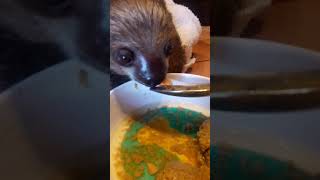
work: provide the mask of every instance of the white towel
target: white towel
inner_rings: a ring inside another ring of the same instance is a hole
[[[183,46],[185,51],[186,59],[186,63],[184,67],[183,72],[185,72],[195,63],[196,59],[192,57],[192,48],[198,41],[200,37],[202,30],[201,24],[199,20],[191,10],[183,5],[177,4],[172,0],[165,0],[167,8],[171,14],[172,15],[174,24],[179,35]]]

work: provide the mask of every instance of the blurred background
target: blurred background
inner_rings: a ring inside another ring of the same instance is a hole
[[[218,36],[224,38],[214,38],[214,70],[215,75],[224,74],[239,76],[248,74],[252,77],[260,73],[278,73],[279,77],[283,77],[281,73],[294,72],[305,72],[313,70],[319,73],[320,61],[320,55],[307,50],[320,51],[319,37],[320,27],[319,22],[318,24],[320,0],[213,0],[211,35]],[[282,166],[287,170],[272,171],[276,165],[264,160],[260,161],[258,156],[247,156],[229,149],[217,148],[217,175],[227,179],[319,179],[320,170],[316,162],[320,157],[319,151],[320,145],[318,140],[319,134],[319,108],[274,113],[222,111],[217,110],[211,111],[215,118],[214,140],[216,144],[227,144],[267,155],[283,161],[292,163]],[[280,107],[279,103],[272,104],[271,100],[279,97],[266,97],[266,103],[275,107]],[[302,173],[289,167],[296,167],[304,169]],[[302,104],[298,101],[291,101],[290,105]],[[284,101],[295,99],[291,97],[283,97]],[[248,99],[243,99],[237,102],[245,104]],[[261,101],[256,101],[252,105],[261,105]],[[252,172],[259,175],[259,178],[252,177]],[[316,177],[302,177],[310,173]],[[256,173],[255,167],[265,173]],[[319,77],[313,75],[314,80],[319,82]],[[271,173],[278,177],[270,177]],[[248,87],[255,89],[256,85]],[[235,106],[232,101],[229,106]],[[227,161],[224,157],[231,157]],[[264,41],[251,41],[256,39]],[[261,79],[256,82],[265,81]],[[288,88],[286,84],[282,87]],[[312,154],[312,157],[305,157]],[[244,173],[240,175],[236,172]],[[252,164],[253,169],[249,168]],[[277,42],[270,43],[266,41]]]
[[[318,34],[320,31],[319,19],[320,15],[319,9],[320,5],[320,0],[213,0],[212,18],[212,31],[210,32],[218,36],[230,36],[261,39],[269,40],[292,45],[313,50],[320,51],[320,46],[319,42],[320,38]]]
[[[189,8],[199,19],[202,25],[205,26],[210,26],[211,14],[211,8],[214,3],[214,1],[210,0],[174,0],[174,2],[185,6]]]

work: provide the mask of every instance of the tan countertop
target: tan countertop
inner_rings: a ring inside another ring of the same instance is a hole
[[[193,52],[197,59],[195,64],[193,65],[190,73],[208,77],[210,77],[210,27],[203,27],[202,33],[200,37],[199,41],[193,48]]]

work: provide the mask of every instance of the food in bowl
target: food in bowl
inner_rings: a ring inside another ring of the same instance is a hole
[[[202,113],[183,108],[175,107],[161,107],[149,111],[145,113],[131,116],[125,120],[125,126],[123,136],[117,150],[116,168],[119,179],[156,179],[160,180],[169,179],[197,179],[210,180],[210,119]]]
[[[200,162],[200,167],[195,167],[188,164],[176,161],[171,161],[167,163],[162,171],[157,175],[157,179],[162,180],[184,179],[185,180],[205,180],[210,179],[210,119],[206,119],[202,124],[197,134],[197,140],[198,144],[196,145],[199,150],[201,155],[200,158],[201,164]]]

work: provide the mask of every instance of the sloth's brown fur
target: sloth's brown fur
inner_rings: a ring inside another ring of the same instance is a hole
[[[110,36],[111,60],[110,64],[113,71],[124,74],[121,66],[114,62],[112,55],[117,48],[124,47],[129,47],[141,52],[144,54],[152,53],[162,55],[164,46],[168,41],[172,41],[173,47],[172,54],[167,58],[169,59],[168,72],[181,72],[185,61],[184,51],[178,34],[173,23],[171,15],[167,9],[164,0],[111,0],[110,27]]]

